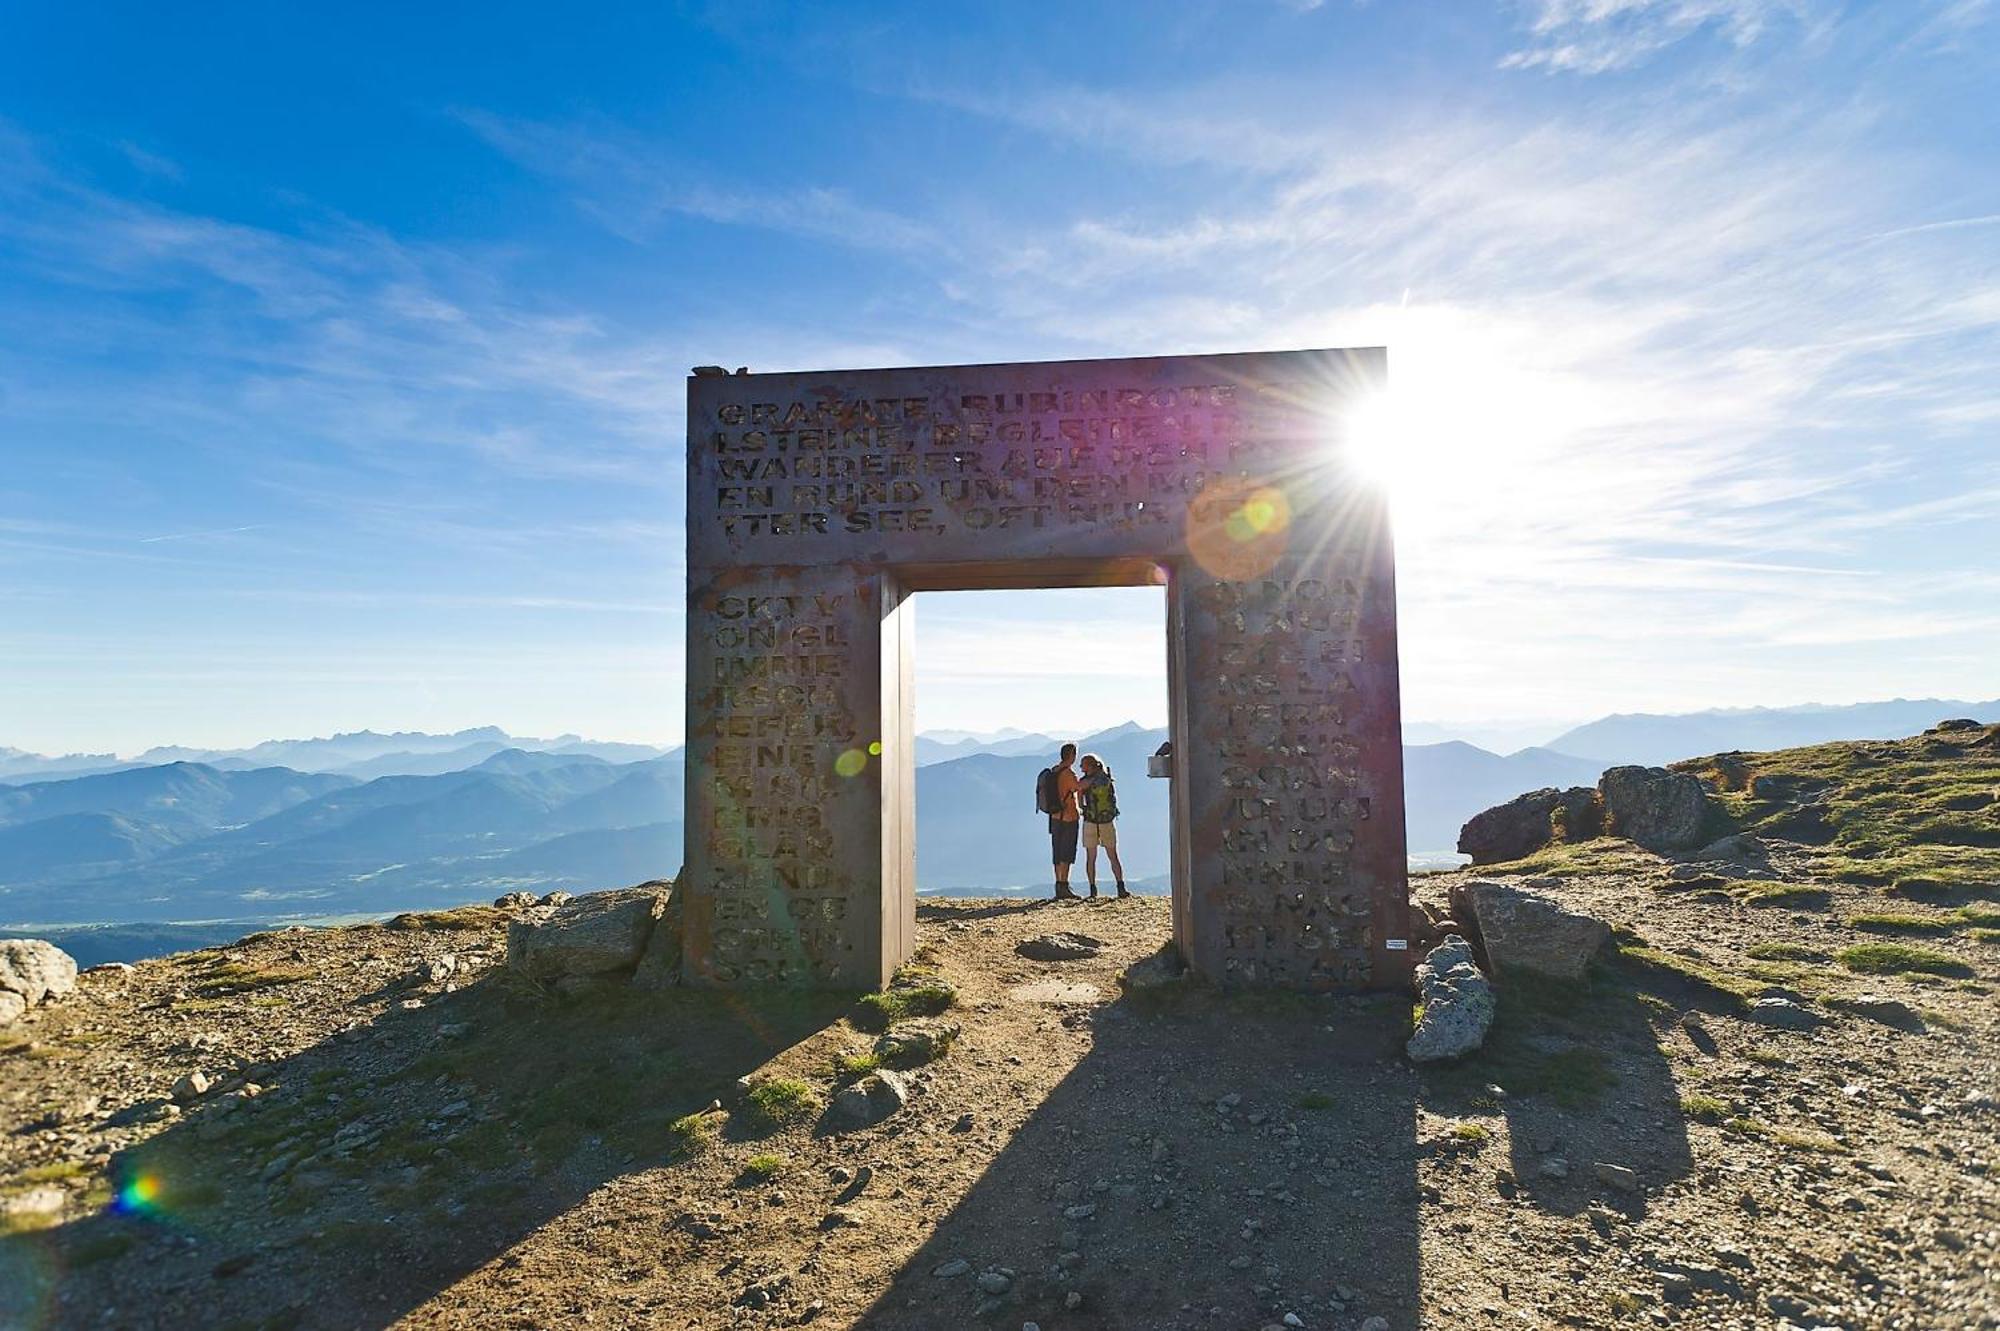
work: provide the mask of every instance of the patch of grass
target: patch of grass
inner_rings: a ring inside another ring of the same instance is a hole
[[[1634,1293],[1623,1291],[1615,1291],[1605,1296],[1604,1305],[1606,1312],[1617,1317],[1630,1317],[1639,1314],[1646,1305],[1646,1300]]]
[[[872,1027],[883,1027],[909,1017],[938,1015],[950,1009],[956,1002],[956,990],[947,983],[935,980],[924,980],[906,985],[893,985],[889,990],[863,995],[857,1003],[866,1024]]]
[[[79,1161],[60,1161],[33,1167],[18,1172],[9,1183],[9,1188],[24,1188],[86,1175],[91,1172],[90,1167]]]
[[[713,1147],[718,1141],[717,1127],[710,1115],[703,1113],[691,1113],[675,1119],[667,1125],[667,1135],[674,1154],[685,1157],[702,1154]]]
[[[1729,1107],[1726,1102],[1715,1096],[1699,1093],[1692,1093],[1681,1097],[1679,1104],[1681,1112],[1687,1118],[1706,1123],[1717,1124],[1729,1119]]]
[[[1988,945],[2000,944],[2000,928],[1974,928],[1968,931],[1968,937],[1976,942]]]
[[[1891,913],[1865,913],[1849,916],[1845,921],[1849,926],[1866,932],[1908,934],[1935,934],[1951,932],[1958,922],[1951,916],[1927,916]]]
[[[408,912],[397,915],[386,923],[390,929],[431,931],[463,929],[489,930],[497,928],[513,918],[512,913],[489,905],[470,905],[448,910],[421,912]]]
[[[1825,951],[1787,942],[1765,942],[1752,945],[1746,949],[1746,955],[1752,959],[1766,961],[1822,962],[1829,958]]]
[[[759,1083],[747,1093],[746,1103],[753,1117],[762,1125],[774,1130],[810,1117],[820,1110],[822,1102],[818,1092],[806,1082],[788,1078],[774,1078]]]
[[[1492,1133],[1485,1125],[1475,1122],[1457,1122],[1448,1130],[1447,1135],[1452,1141],[1469,1144],[1482,1144],[1490,1140]]]
[[[248,992],[290,984],[314,978],[314,971],[292,966],[257,966],[231,962],[220,962],[196,981],[193,987],[196,993],[210,996]]]
[[[1838,952],[1835,959],[1843,966],[1856,973],[1876,975],[1917,973],[1945,976],[1972,976],[1973,969],[1947,954],[1933,949],[1900,943],[1880,942],[1854,945]]]
[[[1809,884],[1769,882],[1745,882],[1737,885],[1737,894],[1746,905],[1801,910],[1820,910],[1830,906],[1831,896],[1826,889]]]
[[[873,1051],[837,1055],[831,1060],[833,1073],[837,1080],[848,1080],[857,1079],[877,1070],[882,1064],[881,1056]]]
[[[785,1156],[772,1153],[758,1153],[745,1161],[742,1172],[744,1179],[757,1182],[766,1182],[774,1178],[783,1171],[787,1163]]]
[[[1976,905],[1968,905],[1958,909],[1954,914],[1957,921],[1962,924],[1977,926],[2000,926],[2000,909]]]
[[[1314,1111],[1322,1111],[1334,1108],[1337,1102],[1333,1095],[1321,1091],[1308,1091],[1300,1094],[1293,1102],[1299,1110]]]
[[[1480,867],[1480,873],[1536,875],[1563,877],[1636,873],[1660,864],[1660,858],[1621,838],[1603,836],[1580,842],[1556,842],[1520,860]]]
[[[1832,1138],[1821,1134],[1779,1128],[1760,1120],[1744,1117],[1727,1119],[1722,1125],[1725,1130],[1739,1135],[1759,1137],[1789,1149],[1825,1154],[1847,1154],[1848,1148]]]
[[[1762,992],[1762,985],[1753,978],[1735,975],[1705,963],[1656,948],[1629,931],[1619,931],[1615,936],[1618,962],[1643,978],[1687,986],[1729,1011],[1741,1011]]]

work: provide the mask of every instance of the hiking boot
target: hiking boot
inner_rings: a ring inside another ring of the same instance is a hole
[[[1123,881],[1116,884],[1116,894],[1117,898],[1122,900],[1131,898],[1133,894],[1129,891]]]
[[[1070,888],[1067,884],[1057,884],[1054,899],[1058,901],[1076,901],[1080,899]]]
[[[1099,894],[1097,888],[1094,884],[1089,886],[1088,893],[1088,898],[1092,900],[1098,899]]]

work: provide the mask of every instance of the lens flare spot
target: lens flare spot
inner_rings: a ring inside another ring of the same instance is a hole
[[[153,1214],[159,1211],[162,1192],[160,1181],[156,1175],[146,1172],[141,1172],[129,1178],[117,1189],[112,1203],[113,1209],[122,1214]]]
[[[1239,581],[1267,573],[1285,551],[1292,514],[1288,497],[1276,485],[1225,479],[1207,487],[1190,503],[1187,520],[1188,547],[1196,560],[1212,576]]]
[[[880,741],[872,741],[868,747],[868,753],[872,756],[879,756],[882,752],[882,745]]]
[[[836,774],[845,778],[850,778],[858,775],[865,769],[868,759],[867,753],[857,747],[843,751],[836,759],[834,765]]]

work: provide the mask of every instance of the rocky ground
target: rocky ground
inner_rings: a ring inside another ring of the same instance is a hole
[[[376,927],[286,932],[85,976],[0,1035],[0,1320],[36,1327],[766,1327],[1315,1328],[1328,1331],[1517,1326],[1964,1328],[2000,1326],[2000,1012],[1993,884],[1968,875],[1859,881],[1853,848],[1764,837],[1703,860],[1663,858],[1608,838],[1481,870],[1616,925],[1607,954],[1576,984],[1501,977],[1499,1017],[1484,1048],[1464,1061],[1418,1068],[1403,1057],[1410,999],[1228,994],[1162,977],[1152,958],[1169,932],[1166,902],[925,904],[911,983],[888,1001],[604,989],[556,997],[500,968],[508,912],[483,907]],[[925,1036],[900,1042],[904,1104],[869,1127],[839,1117],[841,1088],[867,1076],[882,1026]],[[1033,961],[1016,944],[1062,929],[1102,942],[1092,955]],[[1419,879],[1418,897],[1441,908],[1455,876]]]

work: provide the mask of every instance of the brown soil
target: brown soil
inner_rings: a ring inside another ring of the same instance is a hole
[[[1756,907],[1635,852],[1611,872],[1542,880],[1547,890],[1638,933],[1583,987],[1503,985],[1502,1016],[1485,1050],[1457,1067],[1413,1069],[1401,1055],[1410,999],[1218,993],[1183,981],[1127,992],[1119,977],[1166,939],[1165,902],[925,904],[922,959],[958,989],[956,1045],[913,1076],[909,1105],[876,1127],[839,1133],[815,1112],[775,1125],[741,1098],[735,1078],[797,1078],[822,1102],[838,1090],[833,1059],[871,1048],[866,1012],[836,997],[606,992],[556,1000],[512,983],[499,967],[505,915],[483,909],[413,927],[291,932],[84,977],[77,992],[1,1035],[0,1200],[60,1188],[59,1224],[0,1240],[0,1324],[65,1327],[779,1327],[1303,1328],[1535,1326],[1954,1328],[2000,1325],[2000,1215],[1995,948],[1964,931],[1916,940],[1955,957],[1970,977],[1854,976],[1829,961],[1756,962],[1748,947],[1786,941],[1817,958],[1870,936],[1841,923],[1854,889],[1831,885],[1821,910]],[[1824,1024],[1794,1032],[1753,1023],[1746,1002],[1772,985],[1796,995]],[[1017,941],[1062,928],[1104,941],[1097,958],[1044,963],[1015,955]],[[1862,991],[1899,998],[1917,1015],[1908,1030],[1839,1006]],[[174,1114],[164,1108],[176,1078],[199,1068],[221,1083]],[[143,1206],[126,1214],[103,1206],[118,1185]],[[448,952],[461,970],[437,983],[425,967]],[[1762,876],[1806,876],[1805,856]]]

